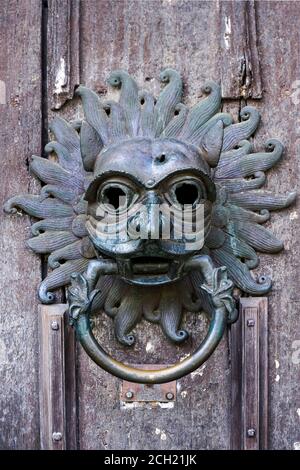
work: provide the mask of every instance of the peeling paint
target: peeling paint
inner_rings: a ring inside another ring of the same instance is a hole
[[[296,450],[300,450],[300,442],[294,442],[293,445],[293,449]]]
[[[8,362],[7,359],[7,351],[6,346],[3,340],[1,338],[0,340],[0,364],[4,365],[5,364]]]
[[[6,103],[6,85],[4,81],[0,80],[0,104],[1,104],[5,105]]]
[[[296,411],[298,416],[300,417],[300,409],[299,407]]]
[[[277,360],[275,360],[275,368],[278,369],[280,365],[279,361]]]
[[[121,404],[120,408],[123,409],[128,409],[132,410],[133,409],[138,408],[138,403],[136,402],[121,402]]]
[[[162,409],[170,409],[174,408],[175,403],[173,402],[158,402],[158,406]]]
[[[298,215],[297,211],[292,211],[290,214],[290,220],[298,219],[299,216]]]
[[[280,376],[278,373],[275,378],[275,381],[278,382],[280,381]]]
[[[54,91],[55,94],[59,94],[63,92],[63,87],[67,84],[66,67],[65,59],[60,57],[60,64],[56,75]]]
[[[188,394],[187,391],[182,391],[181,393],[181,397],[184,398],[186,398],[187,394]]]
[[[121,401],[120,404],[120,409],[124,410],[143,409],[153,410],[154,408],[169,409],[173,409],[175,405],[175,401],[169,402],[125,402]]]
[[[204,365],[200,367],[200,368],[195,371],[191,373],[191,377],[192,379],[196,376],[201,376],[202,378],[204,371],[205,367],[206,369],[206,364],[204,364]]]
[[[230,49],[230,45],[231,27],[231,22],[230,18],[225,16],[225,25],[224,40],[225,46],[227,50]]]
[[[146,351],[147,353],[150,352],[154,351],[154,346],[149,340],[146,345]]]
[[[163,430],[161,430],[158,428],[155,429],[155,434],[158,435],[160,435],[160,439],[164,441],[167,439],[167,436],[165,431]]]

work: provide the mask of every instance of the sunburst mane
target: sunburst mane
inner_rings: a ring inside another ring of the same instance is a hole
[[[46,144],[46,153],[56,152],[57,162],[36,156],[31,157],[30,169],[44,184],[39,195],[21,195],[11,198],[5,205],[5,211],[13,213],[18,207],[37,219],[31,228],[33,236],[27,243],[35,253],[48,254],[48,264],[52,270],[42,282],[39,289],[40,300],[44,303],[54,302],[54,290],[69,283],[72,272],[83,272],[95,254],[85,227],[87,204],[83,197],[91,178],[96,157],[105,149],[116,143],[138,137],[157,138],[172,138],[196,146],[206,156],[211,167],[217,166],[213,171],[213,178],[217,188],[217,200],[214,206],[211,230],[202,251],[209,254],[217,266],[226,265],[229,276],[238,288],[251,295],[260,295],[270,291],[271,280],[259,284],[249,271],[259,265],[258,252],[273,253],[280,251],[284,245],[263,224],[269,219],[271,211],[288,207],[295,198],[295,193],[278,196],[262,189],[265,183],[265,172],[279,161],[283,152],[283,145],[275,139],[267,140],[264,152],[254,152],[248,139],[253,135],[259,123],[260,116],[257,110],[250,106],[243,107],[240,114],[241,122],[235,124],[230,114],[219,112],[221,104],[221,92],[219,84],[209,81],[202,89],[206,97],[190,109],[182,103],[183,84],[179,74],[175,70],[167,69],[160,74],[160,81],[166,85],[156,100],[152,94],[139,89],[134,79],[124,71],[113,72],[107,81],[111,86],[120,89],[119,101],[102,101],[96,93],[81,85],[75,92],[81,97],[85,117],[80,123],[70,124],[57,116],[49,128],[57,140]],[[95,302],[94,310],[104,309],[109,315],[114,316],[119,339],[126,343],[126,335],[142,315],[151,322],[160,319],[166,333],[172,340],[176,336],[181,313],[167,318],[168,299],[177,299],[176,310],[198,311],[203,309],[209,312],[211,308],[209,298],[200,287],[201,281],[198,274],[192,274],[183,280],[182,299],[178,298],[176,286],[149,291],[141,290],[135,301],[130,287],[120,279],[107,276],[101,278],[98,285],[102,293]],[[130,308],[134,315],[120,326],[117,319]]]

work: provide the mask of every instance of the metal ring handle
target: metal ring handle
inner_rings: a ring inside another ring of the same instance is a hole
[[[214,310],[208,332],[205,338],[193,354],[182,361],[175,364],[167,368],[158,370],[149,370],[137,369],[116,360],[109,355],[99,344],[93,334],[90,324],[89,313],[81,313],[75,322],[75,326],[78,339],[86,352],[94,362],[106,371],[119,378],[127,381],[145,384],[153,384],[164,383],[178,379],[192,372],[205,362],[213,352],[221,340],[227,324],[227,313],[225,307],[223,306]]]

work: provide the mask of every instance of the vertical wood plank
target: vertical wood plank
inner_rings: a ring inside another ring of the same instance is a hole
[[[67,101],[73,97],[75,86],[79,84],[79,34],[80,0],[67,0],[63,1],[57,0],[48,0],[48,35],[47,39],[48,49],[48,55],[47,59],[48,67],[48,103],[49,109],[56,110],[60,109]]]
[[[231,449],[236,450],[240,450],[242,447],[242,435],[241,431],[242,413],[242,381],[241,377],[242,365],[242,327],[243,325],[241,313],[239,313],[239,317],[236,323],[232,325],[231,324],[229,337],[230,339],[230,349],[231,371],[231,407],[232,411],[231,418],[231,429],[230,433],[231,445]]]
[[[40,312],[40,411],[41,433],[41,449],[55,450],[76,449],[76,407],[75,384],[75,347],[73,330],[66,324],[66,305],[62,304],[58,304],[50,306],[41,305]]]
[[[78,359],[76,353],[76,341],[74,329],[69,324],[68,314],[66,309],[68,305],[65,305],[64,326],[64,343],[65,365],[65,405],[66,427],[66,448],[69,450],[76,450],[78,447],[78,437],[77,432],[78,426],[77,417],[78,413],[77,406],[77,380],[76,376],[77,364]]]
[[[268,299],[264,298],[260,304],[259,323],[259,367],[260,371],[259,386],[259,395],[260,399],[259,404],[259,416],[260,420],[259,425],[259,449],[265,450],[269,448],[269,401],[268,397],[269,391],[269,336],[268,313]]]
[[[171,1],[159,0],[129,0],[125,1],[111,0],[90,0],[81,3],[80,38],[80,60],[81,82],[95,90],[106,100],[107,85],[106,80],[113,69],[125,69],[133,75],[140,85],[158,94],[161,87],[158,78],[161,68],[172,67],[178,70],[184,79],[185,104],[192,105],[199,101],[202,85],[209,79],[219,80],[218,3],[210,1],[186,0]],[[120,409],[119,394],[120,381],[95,365],[79,346],[78,372],[80,449],[228,449],[230,445],[230,408],[228,404],[230,393],[230,378],[227,335],[206,364],[194,373],[178,381],[177,402],[172,406],[157,410],[132,408]],[[95,317],[95,331],[98,339],[105,349],[112,352],[119,360],[135,364],[147,363],[166,364],[174,363],[197,347],[205,335],[208,325],[202,316],[188,314],[185,325],[192,334],[188,341],[179,347],[172,345],[163,335],[158,325],[141,323],[136,327],[137,342],[133,348],[124,348],[115,340],[111,320],[104,315]]]
[[[268,190],[277,194],[285,194],[291,191],[297,191],[298,196],[295,204],[279,213],[273,212],[268,226],[284,244],[284,251],[277,255],[262,255],[257,275],[264,274],[272,277],[273,287],[269,300],[269,437],[269,449],[289,450],[298,449],[300,440],[300,431],[298,411],[299,401],[300,365],[293,360],[293,346],[300,338],[300,317],[299,313],[300,291],[300,255],[299,245],[300,223],[299,211],[300,197],[299,159],[300,149],[300,113],[299,90],[300,68],[300,11],[298,2],[288,1],[265,1],[256,3],[258,42],[262,66],[261,71],[264,90],[264,97],[262,101],[248,104],[254,104],[260,112],[262,117],[259,130],[254,139],[254,148],[261,149],[268,138],[275,137],[282,141],[285,147],[285,152],[281,162],[268,172]]]
[[[267,311],[267,298],[258,298],[248,297],[240,299],[240,317],[238,321],[231,329],[232,393],[232,421],[231,444],[233,449],[255,450],[267,448],[268,438],[268,338]]]
[[[21,1],[13,0],[2,0],[0,7],[0,81],[2,82],[0,102],[0,141],[1,155],[0,214],[0,291],[1,299],[0,322],[0,449],[39,449],[38,350],[38,303],[36,291],[41,276],[40,259],[26,248],[24,241],[31,236],[30,225],[30,218],[19,213],[12,216],[3,213],[2,204],[10,197],[17,194],[37,191],[38,183],[29,175],[27,161],[32,154],[40,154],[41,148],[41,6],[42,2],[34,0]]]
[[[223,98],[239,99],[240,98],[248,99],[249,97],[258,98],[262,98],[262,89],[259,58],[257,46],[256,19],[255,12],[255,3],[253,0],[231,1],[221,1],[219,5],[220,35],[220,60],[221,78],[222,94]]]

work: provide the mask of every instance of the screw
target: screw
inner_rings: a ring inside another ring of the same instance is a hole
[[[132,391],[127,391],[126,394],[126,398],[131,399],[132,399],[134,395]]]
[[[255,323],[254,319],[248,319],[247,321],[247,325],[248,327],[252,327],[256,324]]]
[[[169,400],[173,400],[174,398],[174,394],[172,392],[168,392],[167,394],[166,392],[166,398]]]
[[[255,437],[256,435],[256,430],[254,428],[251,428],[247,429],[247,436],[250,437]]]
[[[53,441],[58,441],[62,440],[62,433],[58,432],[53,432],[52,437]]]
[[[51,329],[54,330],[59,330],[59,325],[57,321],[52,321],[51,324]]]

